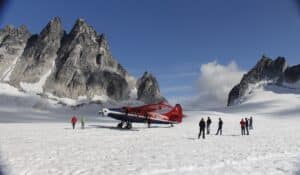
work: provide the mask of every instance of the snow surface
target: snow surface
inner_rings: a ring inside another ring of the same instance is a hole
[[[116,122],[104,120],[97,122],[89,122],[85,130],[78,129],[72,130],[69,123],[34,123],[20,124],[16,123],[6,124],[0,124],[0,132],[2,159],[9,174],[111,174],[218,174],[292,174],[297,171],[298,159],[300,148],[300,130],[299,126],[300,118],[284,119],[255,116],[254,121],[255,130],[251,131],[251,136],[240,136],[239,123],[240,116],[236,115],[211,112],[188,112],[183,124],[170,128],[166,126],[153,126],[152,130],[141,124],[135,124],[133,130],[118,130],[114,128]],[[208,135],[206,140],[200,140],[196,139],[198,132],[198,120],[203,116],[213,116],[213,134],[216,130],[217,117],[222,116],[224,121],[223,136]]]
[[[13,72],[14,69],[18,59],[19,59],[19,56],[15,57],[13,62],[12,63],[6,70],[2,75],[1,79],[2,81],[6,81],[6,82],[10,81],[10,77],[12,72]]]
[[[32,94],[36,94],[43,93],[43,87],[47,79],[51,74],[52,70],[53,70],[55,65],[55,61],[53,61],[52,66],[49,70],[50,71],[46,72],[43,76],[41,76],[39,81],[35,83],[32,83],[20,82],[20,85],[23,90]]]
[[[268,86],[263,86],[252,91],[246,98],[243,104],[228,108],[218,109],[214,111],[187,111],[183,123],[171,128],[166,125],[153,125],[152,129],[148,129],[145,124],[134,124],[133,130],[120,130],[115,128],[117,121],[98,116],[99,105],[92,105],[74,109],[64,107],[53,102],[49,102],[37,108],[32,107],[37,103],[42,103],[40,96],[29,96],[9,86],[1,85],[0,90],[0,122],[0,150],[1,156],[0,165],[7,174],[44,174],[134,174],[150,175],[163,174],[250,174],[300,174],[300,152],[300,91],[272,85]],[[223,136],[208,135],[205,140],[197,140],[198,128],[198,123],[201,117],[211,116],[213,121],[212,130],[213,135],[217,128],[217,121],[220,116],[224,120]],[[254,130],[250,130],[250,136],[240,136],[239,122],[241,118],[254,116]],[[82,130],[79,125],[73,131],[69,122],[70,118],[73,114],[87,117],[86,129]],[[8,121],[14,123],[4,123]]]
[[[284,86],[287,87],[294,89],[300,89],[300,80],[296,81],[298,82],[292,83],[284,83]]]
[[[229,108],[224,109],[221,111],[227,111],[233,113],[245,113],[249,112],[259,114],[264,116],[279,117],[300,117],[300,89],[294,89],[283,87],[278,86],[270,84],[271,85],[264,85],[260,86],[253,90],[247,95],[242,99],[243,103]]]
[[[97,111],[97,107],[99,110],[99,105],[94,104],[94,105],[87,106],[83,107],[79,110],[75,110],[72,108],[66,106],[60,105],[58,101],[44,99],[37,95],[30,94],[19,91],[18,89],[4,83],[0,83],[0,122],[23,122],[42,121],[46,122],[55,121],[65,121],[67,117],[68,117],[72,114],[80,115],[84,115],[88,117],[92,116],[93,118]]]
[[[0,83],[0,123],[3,122],[7,123],[8,122],[64,122],[68,121],[70,116],[74,115],[87,117],[89,121],[94,121],[98,120],[95,117],[100,109],[103,107],[111,108],[109,107],[135,106],[142,105],[141,101],[136,101],[132,100],[119,102],[117,105],[115,101],[109,99],[105,96],[98,96],[92,100],[101,100],[101,104],[93,103],[95,104],[89,104],[90,102],[86,96],[81,96],[77,99],[61,98],[55,96],[49,93],[43,95],[48,97],[44,99],[42,96],[30,93],[20,91],[16,88],[5,83]]]

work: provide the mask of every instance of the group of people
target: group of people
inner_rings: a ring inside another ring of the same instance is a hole
[[[202,117],[199,123],[199,128],[200,128],[198,136],[198,139],[202,138],[201,137],[201,135],[204,140],[205,138],[205,128],[206,130],[206,134],[209,135],[210,133],[210,127],[212,123],[212,121],[210,117],[208,117],[206,121]],[[241,135],[249,135],[249,130],[252,129],[253,129],[253,118],[251,117],[249,118],[241,119],[240,123],[241,127]],[[217,131],[215,135],[222,135],[223,122],[221,118],[219,118],[218,127]]]
[[[76,125],[76,124],[78,120],[76,116],[73,116],[71,119],[72,128],[75,129]],[[80,120],[81,125],[81,129],[84,129],[85,127],[85,121],[86,121],[85,117],[81,117]]]
[[[242,118],[240,122],[241,130],[241,135],[247,135],[245,134],[249,135],[249,130],[252,129],[253,129],[253,119],[251,116],[250,119],[246,118],[244,119]]]
[[[203,117],[202,119],[201,119],[199,123],[199,125],[200,131],[198,135],[198,138],[199,140],[202,134],[202,138],[205,139],[205,127],[206,129],[206,134],[209,135],[210,133],[210,128],[212,121],[210,117],[208,117],[206,122]],[[220,135],[218,134],[222,135],[222,132],[223,122],[221,118],[219,118],[218,127],[216,134],[216,135]]]

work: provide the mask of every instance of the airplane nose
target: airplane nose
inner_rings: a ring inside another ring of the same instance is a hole
[[[106,115],[107,115],[108,111],[108,109],[106,108],[103,109],[103,114]]]
[[[108,111],[109,110],[105,108],[103,109],[98,112],[100,114],[98,115],[106,116]]]

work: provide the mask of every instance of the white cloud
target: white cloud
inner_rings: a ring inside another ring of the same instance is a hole
[[[229,91],[233,88],[233,86],[239,83],[245,71],[240,70],[237,65],[234,61],[231,62],[227,65],[220,65],[217,61],[213,61],[206,64],[202,64],[200,70],[200,75],[198,81],[198,85],[199,95],[195,97],[191,97],[186,99],[181,102],[186,109],[205,109],[222,107],[226,106]]]

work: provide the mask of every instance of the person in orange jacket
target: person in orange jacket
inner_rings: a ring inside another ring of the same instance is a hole
[[[76,116],[73,116],[71,119],[71,121],[73,129],[75,129],[75,127],[77,120]]]

